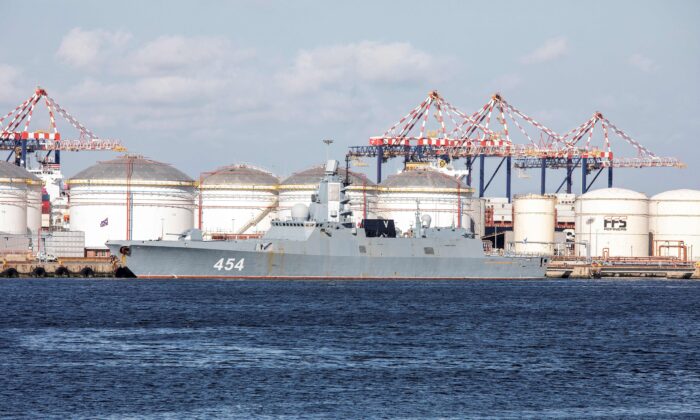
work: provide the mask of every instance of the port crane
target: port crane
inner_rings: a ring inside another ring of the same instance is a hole
[[[37,154],[37,160],[44,165],[60,165],[60,151],[126,151],[119,140],[100,138],[59,105],[43,88],[37,87],[34,93],[27,99],[11,111],[0,118],[0,150],[9,151],[6,162],[14,158],[14,163],[19,166],[28,167],[28,154]],[[35,108],[42,102],[47,107],[49,118],[49,130],[42,130],[30,131],[30,125]],[[58,129],[56,123],[56,115],[61,116],[80,133],[77,139],[64,139]]]
[[[448,160],[465,158],[468,171],[467,184],[472,187],[472,171],[475,161],[479,159],[479,197],[483,197],[498,172],[505,166],[506,178],[506,197],[511,200],[511,175],[513,167],[522,170],[541,168],[540,189],[543,195],[546,191],[546,169],[566,169],[566,175],[556,192],[560,191],[565,184],[567,193],[572,193],[572,173],[577,168],[582,168],[582,194],[589,189],[604,169],[608,169],[608,188],[613,186],[613,168],[672,167],[683,168],[684,164],[676,158],[659,157],[617,127],[599,112],[582,124],[562,136],[518,109],[497,93],[491,96],[488,102],[472,114],[465,113],[448,102],[436,91],[431,91],[429,96],[380,136],[370,137],[368,146],[351,146],[348,153],[349,158],[373,157],[377,159],[377,182],[381,182],[382,163],[391,158],[404,157],[404,163],[441,158]],[[630,158],[621,158],[613,155],[610,133],[637,150],[637,156]],[[499,162],[490,176],[486,178],[486,158],[498,158]],[[603,129],[603,146],[595,146],[594,131],[598,125]],[[516,143],[512,138],[512,132],[518,132],[525,140]],[[429,121],[438,127],[432,131],[428,129]],[[589,184],[587,176],[597,170]],[[515,129],[511,131],[508,120]]]

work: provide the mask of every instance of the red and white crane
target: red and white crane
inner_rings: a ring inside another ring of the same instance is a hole
[[[612,168],[672,167],[681,168],[685,166],[680,160],[670,157],[659,157],[612,123],[598,111],[590,119],[562,136],[518,109],[497,93],[491,96],[488,102],[472,114],[465,113],[448,102],[436,91],[431,91],[423,101],[381,135],[370,137],[368,146],[351,147],[348,156],[353,157],[377,157],[377,179],[381,182],[381,164],[389,158],[404,157],[405,161],[436,158],[446,156],[452,159],[466,158],[468,170],[478,156],[480,163],[479,192],[481,197],[502,165],[506,163],[507,195],[510,199],[510,174],[511,164],[520,169],[541,168],[541,192],[545,193],[545,169],[567,169],[566,178],[557,191],[567,184],[567,192],[571,192],[571,180],[573,169],[582,167],[582,192],[588,191],[586,175],[594,170],[598,170],[595,180],[603,169],[608,168],[608,186],[612,187]],[[502,159],[488,181],[484,180],[484,165],[486,157],[498,157]],[[625,157],[613,152],[613,147],[624,144],[632,146],[637,155]],[[594,131],[599,124],[603,132],[603,143],[599,145],[594,141]],[[622,141],[610,142],[613,135]],[[512,139],[516,132],[519,141]]]
[[[9,112],[0,118],[0,150],[10,151],[8,161],[14,156],[15,163],[22,166],[27,166],[27,153],[46,152],[45,161],[50,153],[54,152],[54,164],[60,164],[60,151],[97,151],[101,150],[126,151],[119,140],[100,138],[58,104],[43,88],[37,87],[33,95]],[[42,102],[48,110],[49,120],[49,130],[30,130],[30,126],[35,109]],[[78,137],[71,139],[63,138],[56,125],[56,114],[62,117],[79,132]]]

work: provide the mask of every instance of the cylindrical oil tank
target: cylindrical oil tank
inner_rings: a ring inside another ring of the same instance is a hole
[[[608,188],[591,191],[578,197],[575,204],[575,231],[577,255],[582,256],[587,256],[586,246],[582,242],[589,244],[591,256],[632,257],[649,256],[648,197],[642,193],[620,188]]]
[[[295,204],[302,204],[309,206],[311,202],[311,197],[317,190],[319,184],[325,173],[325,165],[318,165],[293,174],[282,181],[279,186],[279,196],[278,217],[281,221],[291,219],[291,211]],[[356,225],[364,218],[376,218],[377,194],[377,185],[362,174],[350,170],[349,175],[350,184],[346,191],[353,212],[352,219]],[[339,174],[344,180],[346,176],[345,169],[339,169]]]
[[[555,211],[557,200],[556,196],[546,195],[525,194],[527,195],[515,195],[513,202],[514,222],[513,227],[514,243],[515,251],[519,253],[527,253],[551,255],[554,251]]]
[[[683,256],[683,251],[679,248],[682,246],[686,247],[686,257],[700,262],[700,190],[680,189],[660,193],[650,198],[649,203],[649,227],[653,240],[653,255],[666,256]]]
[[[198,211],[195,216],[195,224],[206,234],[210,236],[220,234],[251,234],[264,232],[269,229],[271,220],[275,218],[278,202],[277,187],[280,181],[276,176],[264,170],[246,165],[230,165],[200,175],[199,190],[197,199]]]
[[[119,240],[130,239],[134,240],[173,239],[182,232],[193,227],[194,217],[194,180],[172,166],[136,155],[127,155],[108,161],[100,162],[78,173],[68,181],[70,206],[70,230],[85,232],[85,242],[88,249],[106,249],[105,242],[109,240]]]
[[[41,228],[42,220],[42,183],[40,179],[38,182],[29,182],[27,190],[27,227],[32,234],[36,235]]]
[[[415,226],[416,211],[430,216],[433,227],[460,227],[471,228],[472,222],[470,215],[472,204],[471,198],[472,190],[456,178],[429,168],[422,168],[403,171],[388,177],[379,185],[379,191],[377,212],[380,217],[394,220],[396,227],[405,233]]]
[[[41,187],[41,182],[38,178],[21,167],[0,160],[0,232],[14,234],[27,234],[27,212],[27,194],[30,189],[36,186]]]

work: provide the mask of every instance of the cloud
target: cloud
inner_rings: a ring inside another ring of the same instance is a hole
[[[92,69],[96,68],[106,60],[117,50],[124,47],[131,38],[131,34],[122,31],[112,32],[104,30],[87,30],[77,27],[68,32],[62,39],[59,47],[56,53],[57,58],[71,67],[85,69]]]
[[[656,71],[658,69],[658,65],[651,59],[639,53],[635,53],[629,57],[628,61],[631,65],[644,72],[649,73]]]
[[[397,83],[424,80],[431,78],[440,71],[440,59],[418,49],[407,43],[382,43],[365,41],[363,42],[332,46],[300,51],[297,55],[293,66],[284,73],[278,74],[277,79],[287,91],[294,93],[303,93],[314,92],[331,85],[342,85],[351,86],[359,82],[374,83]]]
[[[455,69],[450,58],[438,57],[405,43],[383,43],[366,41],[298,51],[290,62],[278,57],[262,57],[254,50],[241,48],[228,38],[207,36],[164,36],[142,41],[132,40],[105,58],[100,52],[92,55],[101,64],[100,72],[91,72],[66,93],[65,103],[73,102],[86,124],[101,132],[114,131],[113,127],[127,127],[132,130],[157,130],[160,134],[179,132],[195,133],[202,130],[214,134],[217,128],[234,127],[245,130],[261,121],[293,122],[315,127],[325,124],[362,123],[374,118],[386,108],[386,104],[375,99],[386,90],[395,94],[398,86],[404,83],[423,88],[438,87],[433,83],[446,77],[444,68]]]
[[[188,72],[192,70],[203,70],[208,71],[219,70],[228,65],[237,63],[254,56],[253,50],[236,49],[228,39],[221,37],[206,37],[162,36],[142,46],[128,56],[124,58],[122,65],[127,72],[138,75],[146,75]]]
[[[568,41],[566,37],[561,36],[559,37],[553,38],[546,40],[544,44],[521,58],[521,62],[525,64],[532,64],[546,62],[562,56],[568,52]]]

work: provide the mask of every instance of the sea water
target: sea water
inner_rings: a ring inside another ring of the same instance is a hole
[[[0,279],[0,416],[35,418],[206,418],[210,417],[243,418],[562,418],[601,417],[619,418],[700,417],[700,282],[690,280],[388,281],[259,281],[180,280]]]

